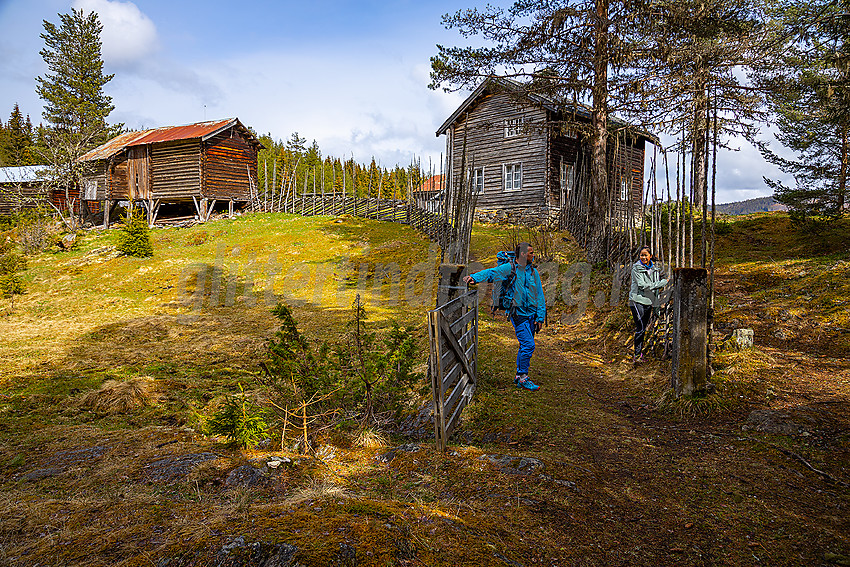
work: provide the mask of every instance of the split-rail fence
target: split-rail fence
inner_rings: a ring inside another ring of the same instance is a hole
[[[416,201],[359,197],[341,193],[302,194],[290,201],[284,201],[272,207],[265,206],[261,199],[256,199],[249,206],[249,210],[261,211],[266,210],[292,213],[307,216],[329,215],[333,216],[348,215],[364,218],[405,224],[423,233],[445,250],[457,240],[457,232],[442,215],[427,211]]]

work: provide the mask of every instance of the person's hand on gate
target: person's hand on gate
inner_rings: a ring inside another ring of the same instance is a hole
[[[474,279],[469,275],[468,275],[464,277],[463,281],[467,284],[472,284],[476,283]]]

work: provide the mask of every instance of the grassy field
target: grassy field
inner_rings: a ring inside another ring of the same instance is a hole
[[[416,326],[421,372],[427,356],[423,313],[433,304],[431,274],[440,255],[425,237],[406,227],[354,218],[302,218],[283,214],[246,216],[188,228],[154,230],[154,258],[134,259],[114,255],[115,231],[86,233],[78,250],[32,257],[26,272],[28,291],[0,316],[0,565],[530,565],[850,565],[850,406],[850,231],[846,222],[819,236],[795,233],[782,214],[738,218],[719,242],[715,381],[719,394],[685,404],[668,400],[669,362],[655,361],[633,369],[627,345],[631,324],[625,305],[591,301],[578,324],[561,324],[578,308],[556,301],[535,352],[532,373],[541,390],[531,394],[512,385],[515,338],[505,318],[480,313],[480,387],[447,454],[438,454],[427,440],[416,442],[386,433],[369,439],[343,427],[323,433],[308,456],[270,445],[241,450],[200,432],[202,417],[241,386],[259,396],[255,375],[278,323],[269,309],[280,300],[291,306],[300,330],[314,342],[338,340],[357,292],[364,298],[371,326],[385,328],[393,321]],[[472,234],[473,257],[487,266],[515,235],[505,228],[481,226]],[[136,387],[138,403],[119,412],[92,404],[92,393],[109,383]],[[727,335],[736,327],[753,327],[757,346],[748,352],[720,348]],[[227,486],[227,474],[245,464],[266,469],[263,483]],[[564,266],[582,257],[568,235],[557,235],[551,255]],[[609,294],[610,276],[595,271],[590,278],[590,297]],[[373,280],[386,265],[398,270],[400,282]],[[413,412],[428,396],[411,398]]]

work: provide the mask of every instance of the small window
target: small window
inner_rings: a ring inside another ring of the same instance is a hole
[[[563,158],[561,158],[560,167],[560,175],[559,175],[561,191],[565,201],[569,198],[574,182],[574,166]]]
[[[621,178],[620,183],[620,200],[625,201],[629,200],[629,186],[630,186],[628,178]]]
[[[519,118],[520,119],[505,119],[505,137],[513,137],[517,136],[521,134],[523,129],[523,119]]]
[[[519,190],[522,186],[522,169],[521,164],[504,165],[504,190],[507,191]]]
[[[471,173],[471,183],[473,192],[478,193],[482,193],[484,190],[484,167],[480,168],[474,168]]]

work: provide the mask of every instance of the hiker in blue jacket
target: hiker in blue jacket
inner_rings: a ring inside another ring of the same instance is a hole
[[[653,312],[653,308],[659,305],[658,291],[667,285],[668,281],[664,276],[662,269],[658,264],[652,262],[652,256],[651,249],[647,246],[643,246],[639,251],[639,260],[634,263],[632,267],[629,303],[635,326],[634,339],[634,364],[642,363],[642,348],[645,332]]]
[[[465,283],[501,282],[509,278],[514,270],[516,275],[509,301],[510,307],[506,310],[514,328],[519,344],[515,382],[518,387],[533,390],[539,389],[528,376],[531,358],[535,347],[534,334],[540,331],[546,316],[546,305],[540,276],[533,264],[533,247],[527,243],[520,243],[515,250],[515,261],[502,263],[493,268],[480,271],[464,278]]]

